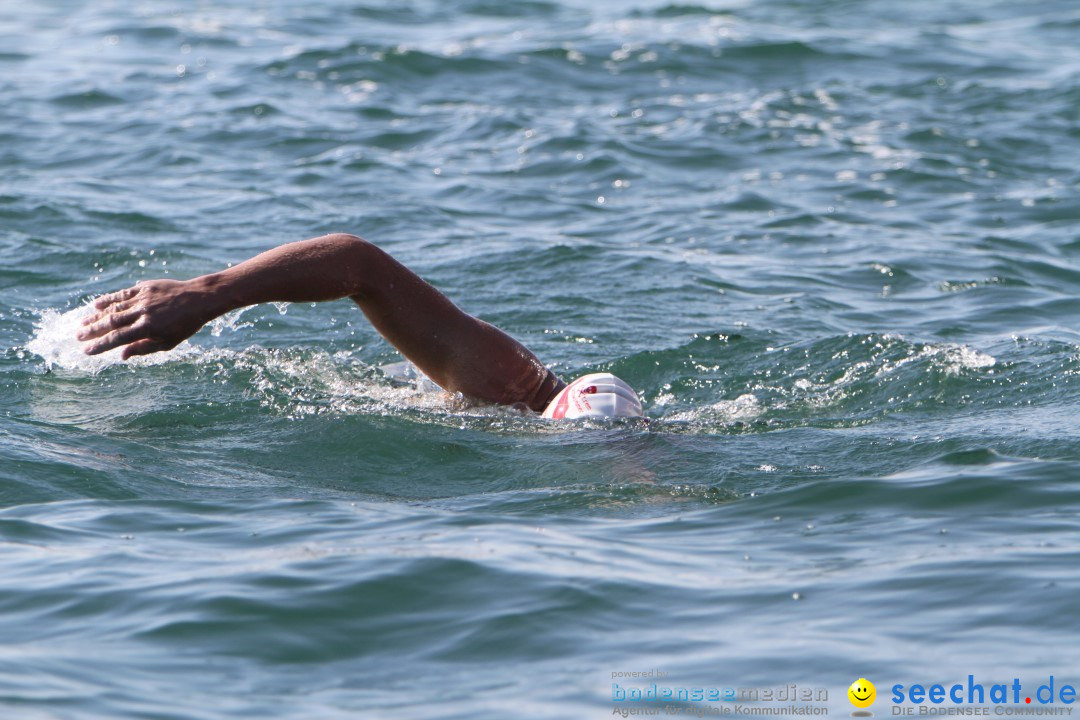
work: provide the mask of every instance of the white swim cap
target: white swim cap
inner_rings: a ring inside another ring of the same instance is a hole
[[[634,417],[643,417],[642,406],[634,390],[626,383],[610,373],[593,373],[577,379],[568,385],[551,401],[542,414],[543,418],[556,419]]]

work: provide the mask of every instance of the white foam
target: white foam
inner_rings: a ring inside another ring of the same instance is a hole
[[[123,363],[135,366],[148,366],[161,364],[192,356],[199,351],[186,341],[171,351],[132,358],[126,361],[121,359],[122,347],[94,356],[86,355],[83,350],[84,344],[76,339],[76,334],[81,327],[81,320],[93,311],[92,300],[85,305],[63,313],[53,309],[44,310],[35,325],[34,336],[26,343],[26,349],[41,357],[48,368],[57,367],[95,374],[110,366]]]
[[[962,369],[980,369],[994,367],[997,361],[993,356],[973,349],[966,346],[954,346],[947,349],[945,353],[946,367],[946,372],[954,375]]]
[[[703,422],[725,424],[738,421],[750,421],[761,415],[766,410],[759,400],[753,393],[745,393],[732,400],[722,400],[706,405],[669,414],[665,419],[680,422]]]

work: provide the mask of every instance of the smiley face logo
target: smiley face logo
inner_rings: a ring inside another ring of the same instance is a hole
[[[876,688],[872,683],[864,678],[861,678],[851,684],[848,690],[848,696],[851,703],[858,708],[866,708],[873,704],[876,698]]]

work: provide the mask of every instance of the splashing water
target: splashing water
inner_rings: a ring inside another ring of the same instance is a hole
[[[83,319],[94,310],[92,301],[63,313],[55,309],[45,309],[34,326],[34,334],[26,344],[26,349],[42,358],[47,369],[60,368],[94,376],[115,365],[147,367],[177,362],[212,369],[216,377],[249,376],[248,389],[263,405],[293,417],[329,412],[344,415],[421,413],[436,419],[459,415],[464,411],[473,416],[485,417],[505,410],[473,407],[459,395],[446,393],[406,360],[375,368],[353,360],[347,352],[331,354],[325,352],[294,349],[268,349],[256,346],[240,350],[224,348],[204,348],[187,340],[172,350],[123,360],[120,347],[98,355],[86,355],[76,336]],[[210,327],[211,334],[217,338],[224,330],[235,331],[251,324],[238,322],[242,310],[216,320]]]
[[[92,300],[85,305],[63,313],[53,309],[45,309],[36,324],[34,335],[26,345],[27,349],[41,357],[49,370],[54,366],[96,374],[109,367],[124,362],[139,367],[158,365],[197,355],[197,349],[186,340],[172,350],[145,356],[138,356],[125,361],[121,359],[122,348],[117,348],[98,355],[87,355],[83,350],[84,345],[76,339],[76,334],[81,327],[81,321],[94,310]]]

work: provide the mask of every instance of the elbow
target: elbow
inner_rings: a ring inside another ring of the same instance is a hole
[[[323,241],[333,248],[332,253],[347,270],[348,283],[348,295],[358,300],[367,297],[370,291],[370,282],[381,259],[385,254],[372,243],[356,235],[347,233],[333,233],[322,237]]]
[[[365,246],[370,246],[373,244],[359,236],[348,233],[330,233],[321,238],[326,242],[332,243],[343,248],[357,248]]]

